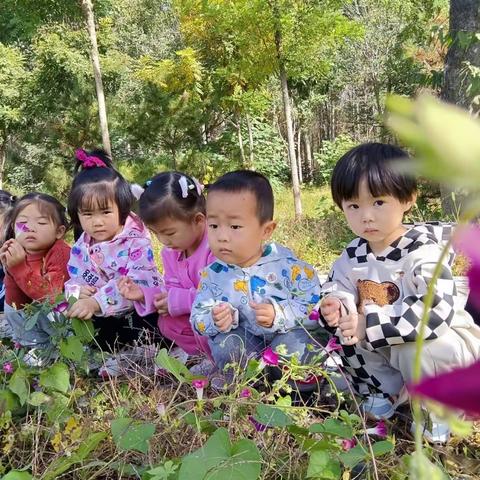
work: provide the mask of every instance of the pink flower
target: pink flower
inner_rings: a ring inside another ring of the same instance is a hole
[[[384,420],[380,420],[375,427],[366,429],[365,433],[369,435],[375,435],[384,438],[387,436],[387,429]]]
[[[318,310],[313,309],[309,315],[308,318],[313,321],[318,321],[320,317]]]
[[[250,398],[252,395],[251,390],[248,388],[243,388],[240,394],[241,399],[242,398]]]
[[[329,353],[343,349],[342,348],[342,346],[338,344],[337,343],[337,338],[335,337],[331,337],[325,347],[325,351],[328,353]]]
[[[120,267],[118,270],[118,272],[121,276],[125,276],[129,273],[129,269],[124,267]]]
[[[253,416],[249,416],[248,418],[249,420],[255,428],[256,431],[259,432],[263,432],[268,428],[269,428],[268,426],[257,421]]]
[[[208,379],[206,378],[199,378],[201,379],[196,379],[192,380],[192,386],[196,389],[197,397],[198,400],[202,400],[204,388],[208,386]]]
[[[343,439],[341,445],[343,450],[346,451],[350,450],[351,449],[357,445],[357,440],[354,438],[350,438],[352,439]]]
[[[28,226],[24,223],[17,222],[15,225],[15,229],[16,235],[18,235],[22,233],[26,233],[31,231]]]
[[[462,410],[468,415],[475,418],[480,418],[480,361],[479,361],[467,367],[459,368],[437,376],[423,379],[417,384],[408,386],[408,389],[411,395],[425,397],[445,405],[451,408]]]
[[[279,355],[275,352],[273,351],[271,347],[267,347],[269,348],[265,349],[262,355],[261,364],[263,363],[263,366],[267,365],[274,366],[278,366],[279,362]]]
[[[17,349],[17,350],[22,348],[22,346],[19,342],[15,342],[14,344],[14,348]]]
[[[480,309],[480,264],[473,264],[470,268],[467,274],[470,292],[470,298],[472,302],[476,307]]]
[[[70,306],[68,302],[65,301],[60,303],[53,308],[53,311],[57,313],[62,313],[66,311],[69,307]]]
[[[5,362],[3,365],[3,372],[7,374],[12,374],[14,370],[13,366],[11,362]]]

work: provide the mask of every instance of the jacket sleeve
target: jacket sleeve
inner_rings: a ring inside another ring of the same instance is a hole
[[[154,262],[150,239],[146,238],[135,238],[130,239],[128,259],[124,267],[127,272],[126,274],[136,283],[142,287],[160,287],[163,282]],[[107,282],[104,286],[100,287],[93,297],[100,306],[102,316],[116,315],[133,309],[134,305],[132,301],[125,299],[120,293],[117,286],[118,276],[116,276]]]
[[[288,276],[290,280],[286,284],[288,291],[288,298],[284,300],[278,300],[271,297],[267,300],[274,306],[275,312],[275,318],[272,327],[264,329],[267,331],[273,331],[284,332],[296,326],[302,325],[308,328],[314,328],[318,327],[318,320],[309,320],[309,315],[320,299],[320,283],[317,273],[313,267],[303,262],[297,261],[290,269]]]
[[[66,267],[67,269],[67,280],[64,285],[65,295],[66,298],[73,297],[78,298],[81,286],[88,284],[84,280],[80,275],[80,272],[82,268],[82,264],[81,260],[82,256],[82,236],[73,246],[70,252],[70,256]],[[74,251],[79,252],[74,256]]]
[[[372,349],[415,341],[419,333],[420,323],[425,307],[428,286],[432,279],[437,262],[425,249],[420,249],[415,252],[415,260],[408,265],[404,266],[405,275],[403,280],[407,294],[401,303],[381,307],[375,304],[365,306],[366,326],[366,339],[368,346]],[[425,340],[433,340],[448,332],[454,315],[455,307],[456,288],[451,270],[446,259],[442,266],[441,274],[435,285],[433,301],[425,331]]]
[[[191,313],[190,320],[192,327],[198,334],[208,336],[214,336],[221,332],[216,326],[213,320],[212,311],[215,306],[225,302],[216,299],[214,293],[213,285],[206,267],[201,274],[201,280],[198,287],[196,296],[193,303]],[[233,323],[227,332],[238,327],[239,319],[239,311],[231,305],[234,318]]]
[[[29,297],[34,300],[41,300],[49,296],[55,296],[63,291],[64,283],[68,275],[66,268],[70,253],[70,248],[62,242],[56,242],[46,256],[40,269],[32,269],[25,261],[9,269],[9,272],[18,287]]]
[[[4,278],[5,286],[5,303],[17,309],[21,309],[24,305],[30,303],[31,299],[22,291],[8,271],[7,271]]]

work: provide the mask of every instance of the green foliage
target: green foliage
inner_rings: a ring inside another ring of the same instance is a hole
[[[148,423],[136,421],[130,418],[120,418],[112,421],[111,427],[112,435],[116,445],[119,450],[135,450],[144,453],[148,453],[149,441],[155,432],[155,425]]]

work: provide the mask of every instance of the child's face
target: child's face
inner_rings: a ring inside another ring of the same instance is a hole
[[[227,263],[243,267],[251,266],[262,256],[262,243],[269,239],[275,228],[275,224],[272,220],[261,224],[256,213],[256,198],[250,191],[234,193],[215,191],[207,196],[207,219],[209,244],[213,254],[219,259]]]
[[[58,226],[54,223],[53,219],[41,212],[37,204],[31,203],[19,212],[15,220],[15,236],[17,240],[23,247],[27,253],[43,252],[47,250],[54,244],[56,240],[62,238],[65,232],[65,226]]]
[[[123,227],[120,223],[119,218],[119,211],[117,205],[113,202],[108,204],[106,208],[100,208],[96,206],[90,210],[86,209],[77,211],[82,229],[93,239],[95,243],[112,240],[114,237],[122,231]]]
[[[375,254],[378,254],[404,233],[405,229],[402,224],[404,214],[415,204],[416,197],[414,196],[411,201],[404,203],[392,196],[373,197],[370,192],[366,179],[361,179],[359,186],[358,198],[342,201],[342,208],[351,229],[356,235],[368,241],[370,247]]]
[[[191,221],[187,221],[168,217],[162,219],[149,226],[150,230],[154,233],[157,238],[163,245],[176,251],[185,252],[189,256],[194,252],[201,242],[205,228],[205,216],[201,213],[197,213]]]

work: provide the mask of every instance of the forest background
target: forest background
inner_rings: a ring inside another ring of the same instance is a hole
[[[232,168],[253,168],[269,176],[277,192],[278,240],[290,245],[298,254],[325,271],[351,237],[340,215],[333,207],[327,187],[332,167],[344,151],[362,141],[396,141],[383,126],[386,96],[393,93],[410,96],[427,89],[467,108],[475,109],[479,85],[478,63],[469,58],[478,48],[475,2],[452,2],[452,11],[457,17],[456,36],[449,32],[449,3],[445,0],[325,0],[251,0],[247,1],[149,0],[96,0],[93,6],[113,159],[127,178],[141,184],[160,170],[182,169],[207,183]],[[18,194],[36,190],[48,192],[64,200],[71,184],[74,149],[102,146],[90,42],[81,3],[61,0],[2,0],[0,7],[0,186]],[[450,218],[455,210],[442,211],[439,186],[424,182],[418,209],[413,214],[412,220]],[[291,185],[296,197],[292,202]]]

